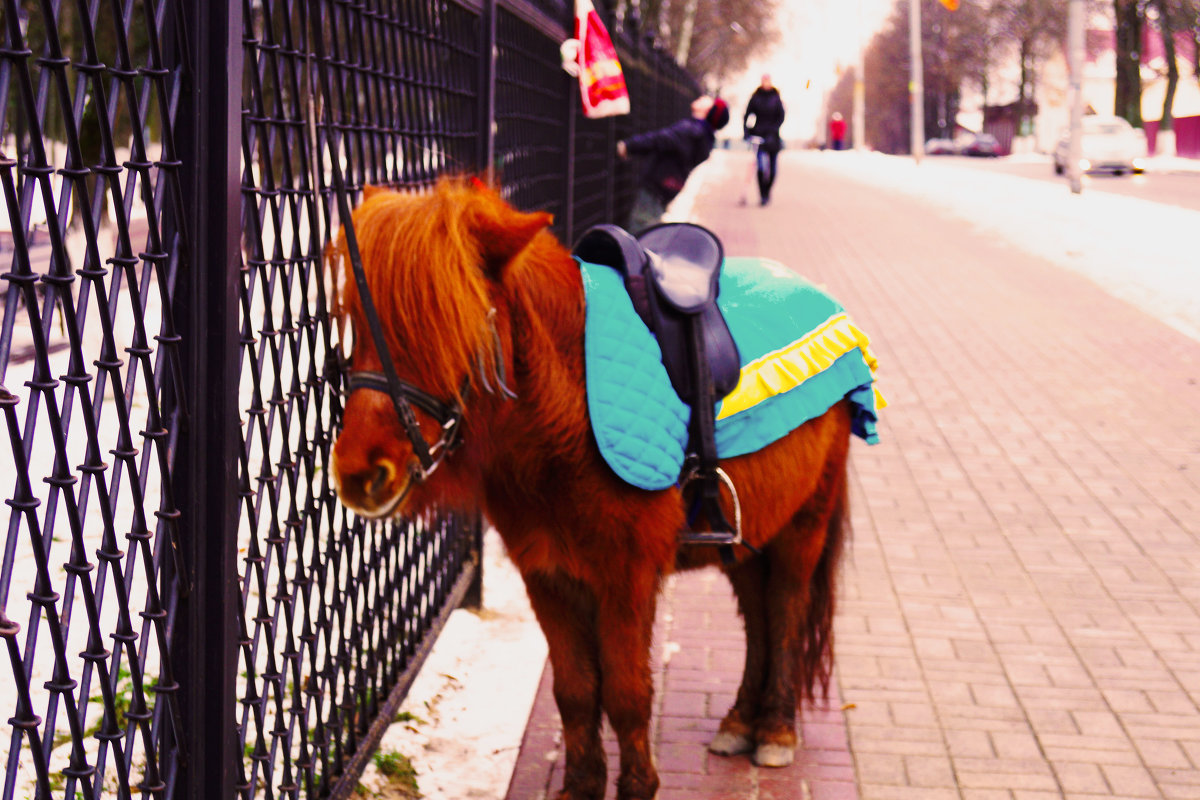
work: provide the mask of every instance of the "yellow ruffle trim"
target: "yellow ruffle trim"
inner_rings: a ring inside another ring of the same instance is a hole
[[[873,373],[877,368],[877,360],[869,348],[869,337],[852,322],[844,311],[831,317],[811,332],[785,347],[767,354],[745,365],[741,370],[738,384],[722,402],[716,419],[723,419],[748,409],[769,398],[795,388],[809,378],[830,367],[838,358],[855,349],[861,350],[864,360]],[[874,392],[877,410],[886,407],[887,402],[876,388]]]

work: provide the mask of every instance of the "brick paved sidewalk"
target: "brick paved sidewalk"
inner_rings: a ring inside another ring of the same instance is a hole
[[[718,154],[694,216],[721,234],[728,254],[772,256],[830,289],[872,337],[890,407],[883,414],[880,446],[852,450],[854,536],[843,581],[836,642],[838,696],[826,708],[804,711],[805,752],[791,770],[757,770],[746,760],[708,757],[703,746],[732,697],[740,667],[740,627],[725,582],[717,574],[679,576],[664,601],[657,646],[679,644],[660,676],[656,742],[664,784],[659,798],[814,798],[1012,800],[1200,797],[1200,345],[1078,276],[974,231],[919,201],[853,183],[837,173],[838,158],[855,154],[784,152],[772,206],[736,206],[743,170],[729,154]],[[509,800],[543,797],[561,769],[553,704],[544,680],[514,775]]]

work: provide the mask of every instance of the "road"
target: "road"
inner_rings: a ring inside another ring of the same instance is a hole
[[[1167,171],[1148,171],[1144,174],[1115,176],[1105,174],[1085,175],[1083,179],[1083,191],[1100,191],[1135,197],[1200,211],[1200,171],[1171,170]],[[1066,182],[1066,176],[1055,176],[1051,160],[1047,156],[1044,161],[1032,160],[1028,157],[974,158],[962,156],[936,156],[936,160],[992,171],[1053,182]]]

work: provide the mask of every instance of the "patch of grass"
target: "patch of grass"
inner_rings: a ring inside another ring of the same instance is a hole
[[[373,762],[381,774],[387,778],[390,787],[400,792],[402,797],[415,799],[423,796],[419,789],[416,777],[416,772],[409,758],[400,753],[391,751],[386,752],[380,751],[373,756]]]
[[[134,686],[131,672],[123,665],[118,672],[118,679],[113,698],[113,704],[116,715],[115,725],[121,730],[127,731],[128,720],[126,716],[132,706],[134,691]],[[145,674],[143,678],[142,693],[148,712],[153,712],[156,699],[156,695],[152,688],[153,675]],[[85,736],[93,736],[101,730],[105,715],[101,713],[100,718],[85,732]],[[89,701],[103,704],[103,694],[97,694],[89,697]]]
[[[423,725],[428,724],[426,720],[408,711],[403,711],[396,714],[393,721],[397,723],[409,723],[415,725]]]
[[[48,774],[48,783],[47,788],[56,792],[65,789],[66,783],[66,776],[60,772],[52,772]]]

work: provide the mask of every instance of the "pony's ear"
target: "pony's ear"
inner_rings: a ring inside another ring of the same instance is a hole
[[[378,195],[392,192],[392,190],[386,187],[368,184],[363,187],[363,198],[364,202]]]
[[[523,213],[515,210],[495,196],[494,201],[479,206],[473,220],[473,230],[489,270],[498,271],[529,245],[536,235],[553,222],[553,215],[546,212]]]

